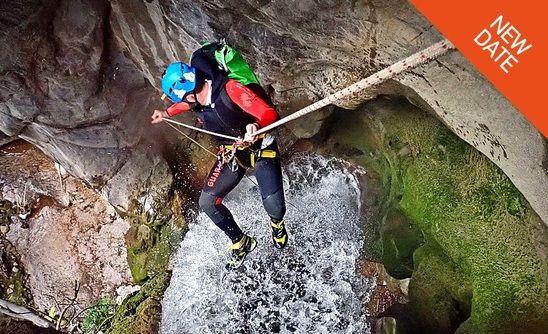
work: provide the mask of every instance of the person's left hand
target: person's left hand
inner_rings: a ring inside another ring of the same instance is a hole
[[[251,123],[246,126],[246,132],[244,136],[244,142],[254,143],[257,140],[258,136],[251,135],[259,130],[259,125],[256,123]]]

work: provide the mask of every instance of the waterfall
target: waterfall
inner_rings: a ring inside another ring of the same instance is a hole
[[[371,333],[364,306],[374,283],[356,273],[356,266],[363,242],[360,219],[359,185],[355,174],[361,171],[350,171],[344,162],[307,153],[301,153],[292,157],[283,168],[286,199],[290,204],[285,218],[289,236],[288,245],[282,250],[276,249],[272,243],[268,218],[261,204],[259,191],[254,183],[245,178],[224,201],[243,230],[257,239],[258,246],[246,259],[243,266],[234,271],[226,271],[224,267],[228,254],[223,251],[230,246],[229,240],[204,213],[198,213],[189,226],[189,230],[171,262],[173,273],[170,285],[164,294],[160,334],[199,333]]]

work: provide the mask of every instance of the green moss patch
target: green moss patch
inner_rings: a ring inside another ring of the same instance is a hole
[[[181,193],[175,192],[168,206],[161,208],[155,208],[156,215],[152,216],[146,212],[134,201],[135,206],[127,211],[119,211],[120,215],[131,225],[125,236],[126,245],[128,250],[128,262],[134,281],[141,286],[140,291],[132,296],[126,298],[113,317],[110,327],[105,333],[114,334],[152,334],[158,332],[161,314],[161,301],[165,290],[168,286],[171,274],[168,268],[170,257],[174,253],[186,230],[186,222],[181,213],[181,208],[186,204],[187,200]]]
[[[0,234],[0,299],[2,299],[21,306],[33,306],[32,303],[33,298],[30,291],[27,287],[28,276],[24,267],[20,263],[20,256],[13,245]]]
[[[393,277],[399,279],[410,278],[413,271],[413,255],[415,250],[422,244],[423,240],[421,232],[417,230],[413,226],[409,220],[401,210],[391,209],[385,216],[381,231],[382,257],[383,263],[388,273]]]
[[[545,264],[540,257],[530,239],[529,229],[536,219],[524,199],[504,174],[485,157],[455,136],[452,143],[447,139],[450,135],[444,127],[438,127],[431,138],[426,141],[419,137],[408,136],[411,143],[422,148],[422,153],[417,155],[403,177],[404,184],[401,205],[421,230],[440,245],[447,257],[468,275],[473,287],[472,312],[472,322],[479,333],[516,333],[526,318],[533,328],[545,328],[548,324],[548,306],[538,297],[548,295],[548,285],[542,274]],[[424,127],[424,131],[432,132],[432,128]]]
[[[420,319],[412,324],[422,333],[452,334],[470,315],[471,311],[472,288],[468,276],[454,264],[452,260],[446,257],[444,251],[431,240],[415,251],[414,256],[416,266],[410,282],[409,293],[410,301],[406,311],[413,315],[413,319]]]
[[[141,286],[141,290],[134,295],[125,299],[113,318],[111,327],[104,334],[153,334],[158,332],[159,325],[161,318],[161,300],[165,289],[167,289],[171,275],[169,272],[163,272],[151,278]]]

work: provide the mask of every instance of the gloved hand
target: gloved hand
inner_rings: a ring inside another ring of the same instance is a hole
[[[251,135],[259,130],[259,125],[256,123],[251,123],[246,126],[246,133],[244,136],[244,142],[253,143],[258,139],[258,136]]]

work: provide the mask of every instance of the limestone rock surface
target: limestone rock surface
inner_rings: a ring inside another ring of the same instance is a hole
[[[0,42],[7,47],[0,56],[0,129],[7,137],[18,136],[32,142],[75,176],[98,188],[105,187],[111,203],[125,207],[134,191],[146,191],[146,184],[158,184],[158,199],[163,199],[171,184],[170,171],[158,140],[168,128],[149,124],[149,115],[155,107],[167,107],[159,102],[159,77],[167,63],[177,60],[187,60],[193,50],[204,42],[224,37],[242,52],[256,70],[260,80],[270,91],[283,117],[445,38],[409,2],[401,0],[357,2],[352,0],[332,1],[222,1],[112,0],[22,1],[8,0],[0,3]],[[548,223],[548,175],[547,140],[456,50],[359,95],[335,104],[350,109],[381,94],[402,95],[436,115],[455,133],[486,155],[508,175],[544,221]],[[311,137],[331,111],[326,108],[287,124],[280,130],[281,136],[289,138]],[[151,171],[148,177],[134,177],[146,170]]]

